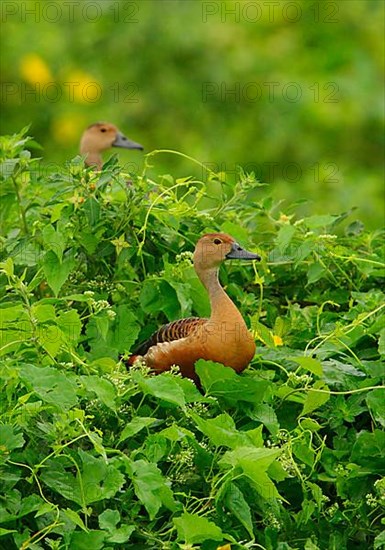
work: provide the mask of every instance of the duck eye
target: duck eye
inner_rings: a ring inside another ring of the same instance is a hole
[[[213,242],[215,242],[213,243],[217,245],[222,244],[222,241],[221,240],[216,238],[216,240],[215,238]]]
[[[102,132],[106,132],[107,131],[106,128],[101,128],[100,131]]]

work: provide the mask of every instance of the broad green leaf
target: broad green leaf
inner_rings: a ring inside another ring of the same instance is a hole
[[[243,243],[247,243],[250,239],[248,231],[238,223],[232,222],[228,220],[221,224],[220,231],[233,236],[239,243],[239,244]]]
[[[314,374],[319,377],[323,377],[323,372],[322,365],[320,361],[311,357],[293,357],[292,360],[299,364],[303,369],[308,371]]]
[[[70,546],[71,550],[101,550],[106,547],[104,543],[106,536],[105,531],[94,530],[86,532],[75,531],[72,535],[70,542]]]
[[[70,255],[64,258],[61,262],[57,255],[50,249],[45,255],[43,259],[43,268],[48,284],[51,288],[57,297],[61,288],[74,268],[76,263],[74,258]]]
[[[314,215],[309,217],[305,219],[305,223],[309,229],[314,229],[322,227],[326,227],[329,226],[335,222],[338,216],[326,214],[324,215]]]
[[[257,404],[261,402],[269,385],[267,381],[261,380],[257,380],[244,376],[238,375],[233,369],[211,361],[207,361],[200,359],[195,363],[195,369],[206,392],[212,395],[222,397],[230,402],[237,401],[245,401]]]
[[[380,388],[370,391],[367,395],[366,402],[375,420],[385,428],[385,388]]]
[[[8,354],[13,352],[20,348],[25,342],[29,342],[32,336],[32,326],[29,318],[24,308],[20,305],[16,305],[11,307],[0,307],[0,356]]]
[[[176,405],[184,409],[185,407],[185,400],[183,391],[179,385],[171,375],[167,373],[163,373],[155,377],[145,378],[136,372],[133,374],[133,378],[137,383],[144,394],[150,395]]]
[[[99,515],[98,523],[100,528],[111,532],[115,529],[117,525],[120,521],[120,513],[116,510],[107,509]]]
[[[66,239],[64,235],[63,231],[56,231],[52,225],[46,225],[43,229],[42,233],[44,246],[45,250],[52,250],[55,254],[61,263],[66,246]]]
[[[0,271],[2,271],[10,278],[13,276],[14,272],[14,266],[13,259],[10,257],[8,257],[4,262],[0,262]]]
[[[301,440],[293,443],[293,452],[296,457],[302,462],[307,465],[311,467],[313,466],[315,458],[315,453],[312,447],[310,441],[309,443],[303,442]]]
[[[74,309],[70,309],[67,311],[61,312],[58,316],[58,324],[62,332],[65,336],[68,343],[68,339],[72,344],[76,344],[80,337],[82,325],[78,312]]]
[[[306,396],[301,415],[306,415],[310,413],[319,408],[328,401],[330,397],[329,388],[321,381],[319,381],[314,384],[312,388],[307,391]],[[322,391],[316,391],[320,389]]]
[[[127,541],[135,530],[135,526],[124,525],[118,528],[117,526],[120,521],[120,515],[118,511],[114,510],[108,509],[99,515],[99,527],[109,532],[109,536],[107,537],[107,541],[111,543],[116,543],[121,544]]]
[[[310,265],[310,266],[307,272],[307,284],[312,284],[316,282],[322,278],[327,272],[327,271],[324,266],[319,262],[315,262]]]
[[[166,456],[169,450],[169,444],[166,437],[161,434],[151,434],[146,437],[144,453],[148,461],[156,463]]]
[[[78,526],[84,531],[88,532],[87,528],[84,523],[79,514],[73,510],[69,508],[65,509],[62,509],[62,513],[66,516],[74,523]]]
[[[375,429],[372,433],[365,431],[361,431],[358,435],[352,449],[350,460],[364,467],[377,470],[383,473],[385,472],[385,433],[383,430]]]
[[[380,534],[375,537],[374,542],[374,550],[381,549],[385,547],[385,530],[383,530]]]
[[[378,345],[378,351],[381,356],[385,356],[385,328],[381,330],[379,334]]]
[[[25,365],[20,368],[20,377],[23,381],[26,387],[33,390],[42,400],[59,408],[66,410],[77,404],[76,386],[72,379],[70,382],[70,375],[66,375],[54,368],[48,367],[37,367],[33,365]]]
[[[290,243],[297,229],[293,226],[288,224],[285,224],[280,227],[276,239],[276,244],[280,252],[284,253],[287,247]]]
[[[107,542],[110,543],[122,544],[128,541],[134,531],[135,531],[136,527],[133,525],[122,525],[122,526],[118,528],[107,537]]]
[[[207,540],[222,541],[223,539],[223,534],[221,529],[216,524],[209,520],[196,514],[192,514],[185,511],[180,517],[172,519],[173,521],[178,533],[178,540],[192,545],[201,543]]]
[[[122,487],[125,481],[123,474],[113,465],[106,463],[105,459],[93,457],[90,453],[80,450],[79,449],[78,454],[81,460],[79,465],[80,471],[80,476],[77,470],[74,476],[74,466],[71,461],[61,458],[50,459],[46,464],[47,467],[42,472],[41,478],[44,483],[67,499],[75,502],[83,506],[106,499],[112,498]]]
[[[38,328],[38,335],[37,339],[40,345],[48,352],[50,356],[55,357],[58,353],[61,347],[64,342],[64,336],[62,332],[56,323],[54,324],[42,323]]]
[[[131,437],[139,432],[144,428],[149,426],[157,422],[157,418],[145,417],[134,417],[124,428],[119,439],[119,443]]]
[[[144,460],[139,460],[130,464],[129,473],[133,483],[135,492],[138,498],[144,505],[148,513],[151,520],[155,518],[162,505],[172,511],[178,509],[174,500],[172,491],[168,483],[157,466]]]
[[[258,403],[249,413],[249,417],[260,422],[274,435],[278,432],[280,426],[279,425],[278,419],[274,408],[266,403]]]
[[[113,385],[110,381],[95,375],[88,375],[86,376],[81,376],[80,379],[82,381],[87,392],[91,392],[95,393],[98,398],[103,403],[109,408],[114,411],[116,411],[116,405],[115,401],[116,395],[115,387]]]
[[[267,500],[274,498],[281,498],[275,486],[267,474],[266,471],[273,462],[282,452],[278,449],[272,449],[248,447],[237,447],[235,450],[226,452],[220,460],[219,464],[226,468],[231,467],[235,470],[240,470],[260,495]]]
[[[7,458],[7,455],[14,449],[23,447],[25,441],[23,435],[10,424],[0,424],[0,462],[4,454]]]
[[[246,446],[251,443],[251,441],[246,432],[244,433],[238,431],[235,426],[235,422],[226,412],[214,418],[205,420],[193,412],[189,414],[196,424],[199,430],[207,436],[215,446],[226,446],[232,449],[238,446]]]
[[[250,507],[244,496],[242,492],[235,483],[231,482],[228,486],[226,490],[224,501],[225,507],[229,510],[231,514],[235,516],[238,520],[244,527],[252,539],[254,538],[253,527],[253,522]]]
[[[273,332],[269,328],[260,323],[254,316],[251,320],[252,332],[255,338],[261,341],[270,348],[275,348],[276,346]]]

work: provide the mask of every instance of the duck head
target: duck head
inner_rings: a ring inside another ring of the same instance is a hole
[[[100,170],[102,166],[102,162],[101,153],[106,150],[112,147],[117,147],[129,149],[136,149],[143,150],[142,145],[131,140],[122,133],[119,130],[116,126],[110,123],[99,122],[91,125],[85,130],[81,138],[80,145],[80,155],[86,155],[85,165],[90,166],[94,165]]]
[[[197,243],[194,255],[194,265],[198,273],[207,270],[218,269],[220,265],[223,261],[231,259],[252,260],[260,261],[261,257],[257,254],[248,251],[244,249],[236,242],[234,238],[227,234],[223,233],[210,233],[201,237]]]

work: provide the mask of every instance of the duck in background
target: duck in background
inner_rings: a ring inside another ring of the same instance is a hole
[[[135,350],[129,360],[131,365],[139,358],[157,374],[170,369],[172,365],[179,365],[182,375],[197,381],[195,370],[195,362],[199,359],[211,360],[232,368],[237,372],[243,371],[254,356],[256,346],[253,338],[247,327],[241,314],[221,285],[218,278],[219,267],[223,261],[232,259],[261,261],[261,256],[243,249],[230,235],[222,233],[213,233],[202,236],[197,243],[194,254],[194,268],[209,296],[211,309],[210,318],[201,318],[195,317],[177,320],[163,326]]]
[[[112,147],[118,147],[122,148],[143,150],[143,146],[129,139],[113,124],[104,122],[98,122],[89,126],[84,132],[80,141],[80,154],[85,156],[85,162],[86,166],[94,166],[97,170],[101,170],[103,163],[101,155],[102,153]]]

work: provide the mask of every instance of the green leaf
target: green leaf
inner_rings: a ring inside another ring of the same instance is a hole
[[[32,326],[29,317],[21,305],[17,305],[10,307],[0,307],[0,356],[14,352],[27,342],[29,342],[32,336]]]
[[[234,420],[226,413],[224,413],[214,418],[205,420],[193,412],[189,414],[196,424],[199,430],[207,436],[215,446],[226,446],[232,449],[238,446],[246,446],[251,443],[247,433],[241,433],[236,429]]]
[[[242,492],[235,483],[231,482],[228,486],[226,490],[224,501],[225,506],[238,520],[244,527],[252,540],[254,537],[253,524],[250,507],[244,496]]]
[[[66,375],[51,367],[37,367],[33,365],[25,365],[20,368],[20,376],[26,387],[33,390],[42,400],[65,410],[69,409],[77,404],[76,387],[74,382],[70,381],[70,376]]]
[[[119,439],[119,443],[131,437],[142,430],[142,429],[151,425],[159,421],[155,418],[147,417],[134,417],[131,422],[128,423],[123,430]]]
[[[299,364],[303,369],[312,373],[319,377],[323,377],[323,371],[321,362],[319,360],[309,357],[293,357],[292,360]]]
[[[76,525],[80,527],[83,531],[88,532],[87,528],[84,523],[79,514],[73,510],[69,508],[67,508],[62,510],[62,513],[66,516]]]
[[[48,284],[51,288],[57,297],[61,288],[74,268],[76,263],[74,258],[70,255],[64,258],[62,263],[56,254],[50,249],[45,255],[43,259],[43,268]]]
[[[374,542],[374,550],[380,549],[385,547],[385,530],[383,530],[380,534],[375,537]]]
[[[290,243],[297,229],[293,226],[288,224],[285,224],[280,227],[276,239],[276,244],[280,252],[283,254]]]
[[[276,458],[281,454],[281,450],[249,447],[239,447],[234,450],[226,452],[219,462],[220,465],[226,468],[231,467],[235,470],[240,470],[260,495],[267,500],[275,498],[281,498],[275,486],[267,474],[266,471]]]
[[[123,474],[112,464],[106,463],[105,458],[96,458],[87,452],[80,450],[78,452],[81,462],[79,466],[79,473],[76,469],[76,475],[73,474],[74,466],[73,462],[61,457],[51,459],[46,462],[46,469],[42,471],[41,479],[44,483],[67,499],[75,502],[82,506],[86,506],[92,503],[111,498],[121,489],[125,481]]]
[[[108,509],[99,515],[99,526],[100,528],[109,532],[109,536],[107,538],[107,542],[121,544],[127,541],[135,530],[135,526],[124,525],[119,528],[118,529],[117,525],[120,521],[120,516],[119,511],[115,510]]]
[[[46,225],[43,229],[42,233],[44,246],[45,249],[53,251],[61,263],[66,246],[66,239],[64,235],[63,231],[56,231],[52,225]]]
[[[111,532],[115,530],[117,525],[120,521],[120,513],[116,510],[107,509],[99,515],[98,523],[100,528]]]
[[[137,372],[133,372],[133,378],[138,384],[143,393],[147,395],[151,395],[157,398],[168,402],[178,406],[184,410],[186,405],[183,390],[175,380],[169,373],[163,373],[155,377],[145,378]]]
[[[379,334],[378,345],[378,351],[380,355],[384,357],[385,355],[385,328],[381,330]]]
[[[261,380],[257,380],[244,376],[238,375],[233,369],[211,361],[207,361],[200,359],[195,363],[195,369],[206,392],[211,395],[223,397],[225,399],[232,402],[243,401],[251,402],[255,404],[261,402],[269,385],[267,381]]]
[[[11,533],[15,533],[18,531],[11,529],[0,528],[0,537],[5,536]]]
[[[87,392],[91,392],[95,393],[98,398],[103,403],[109,408],[114,411],[116,411],[116,402],[115,404],[116,395],[115,388],[112,383],[104,378],[94,375],[89,375],[87,376],[81,376],[80,379],[82,381]]]
[[[83,532],[75,531],[72,535],[70,542],[70,546],[71,550],[101,550],[105,547],[104,543],[106,535],[105,531],[92,530],[94,531]]]
[[[62,312],[58,315],[57,322],[60,328],[66,339],[66,343],[70,342],[75,345],[79,340],[81,334],[82,324],[78,312],[74,309],[70,309],[70,310]]]
[[[273,333],[269,328],[260,323],[254,316],[251,320],[252,330],[254,337],[261,341],[270,348],[275,348],[276,346]]]
[[[326,214],[324,215],[314,215],[309,217],[305,219],[306,226],[310,229],[314,229],[322,227],[326,227],[332,225],[336,220],[338,216]]]
[[[144,505],[148,513],[151,520],[155,518],[162,505],[172,511],[176,511],[177,507],[173,497],[173,493],[158,467],[154,463],[150,463],[144,460],[139,460],[130,463],[129,474],[133,482],[135,492],[138,498]]]
[[[371,413],[375,420],[385,428],[385,388],[380,388],[370,391],[367,395],[366,402]]]
[[[322,381],[317,381],[313,386],[313,388],[308,390],[303,407],[301,415],[306,415],[321,407],[325,403],[329,400],[330,396],[329,389]],[[315,390],[323,390],[320,392]]]
[[[8,455],[12,450],[23,447],[25,441],[23,435],[15,429],[12,425],[8,424],[0,424],[0,461],[2,455]]]
[[[376,469],[380,472],[385,473],[385,432],[377,429],[375,429],[372,434],[366,431],[360,432],[357,437],[352,449],[350,460],[358,464],[367,468]]]
[[[222,541],[223,539],[223,534],[221,529],[216,524],[197,514],[192,514],[185,512],[179,517],[173,519],[174,524],[177,529],[178,535],[178,540],[190,544],[198,544],[207,540]]]
[[[322,278],[327,272],[327,271],[323,265],[319,262],[315,262],[310,265],[310,266],[307,272],[307,284],[312,284],[316,282]]]

